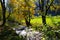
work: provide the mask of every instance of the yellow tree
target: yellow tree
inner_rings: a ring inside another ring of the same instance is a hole
[[[25,21],[27,20],[27,22],[30,21],[30,16],[34,14],[34,11],[35,5],[33,0],[28,0],[30,1],[26,0],[10,0],[10,5],[13,5],[13,14],[14,14],[16,19],[19,20],[22,18],[26,20]],[[29,19],[29,20],[28,21],[28,19]]]
[[[25,19],[27,26],[29,24],[30,25],[29,21],[30,23],[30,16],[34,14],[35,3],[34,5],[33,1],[34,2],[33,0],[27,1],[29,0],[17,0],[18,4],[18,14],[22,15],[20,14],[22,14],[24,19]]]
[[[29,27],[31,25],[30,22],[31,18],[31,14],[35,13],[34,12],[34,9],[35,5],[33,0],[24,0],[25,4],[25,6],[24,7],[28,10],[25,10],[25,11],[27,15],[26,19],[25,17],[26,25]]]

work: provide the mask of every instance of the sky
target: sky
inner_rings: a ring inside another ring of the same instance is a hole
[[[7,1],[9,0],[5,0],[5,5],[7,8]]]

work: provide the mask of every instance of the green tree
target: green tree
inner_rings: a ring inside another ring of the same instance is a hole
[[[42,14],[43,12],[42,17],[42,21],[44,26],[46,23],[46,18],[47,12],[50,8],[52,6],[55,8],[53,5],[54,0],[47,0],[46,1],[46,5],[44,5],[44,0],[41,0],[42,3],[40,4],[42,4],[41,9]],[[51,2],[49,3],[48,1],[49,1]]]

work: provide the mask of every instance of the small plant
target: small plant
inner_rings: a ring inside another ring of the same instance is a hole
[[[56,39],[56,35],[54,30],[51,29],[53,28],[47,25],[45,26],[44,26],[42,31],[44,32],[44,36],[46,40],[55,40]]]

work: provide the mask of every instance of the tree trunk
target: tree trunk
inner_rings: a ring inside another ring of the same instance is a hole
[[[6,10],[7,9],[3,8],[3,22],[2,26],[4,26],[6,22],[5,14]]]
[[[25,18],[25,20],[27,27],[31,26],[30,22]]]
[[[43,16],[42,14],[42,22],[44,26],[46,23],[46,16]]]
[[[44,26],[46,23],[46,18],[47,12],[50,8],[50,7],[53,3],[54,0],[53,0],[48,7],[47,4],[48,6],[48,1],[50,0],[47,0],[46,6],[44,11],[44,0],[42,0],[42,12],[44,12],[45,10],[45,12],[42,16],[42,21]]]
[[[44,0],[41,0],[42,4],[41,8],[41,12],[45,14],[42,14],[42,22],[44,26],[46,23],[46,14],[44,12]]]
[[[3,0],[3,3],[2,0],[1,1],[2,10],[3,20],[3,24],[0,26],[4,26],[6,22],[6,18],[5,15],[6,11],[5,4],[5,0]]]
[[[30,8],[28,8],[28,12],[29,18],[29,26],[30,24],[30,19],[31,21],[30,16]]]

